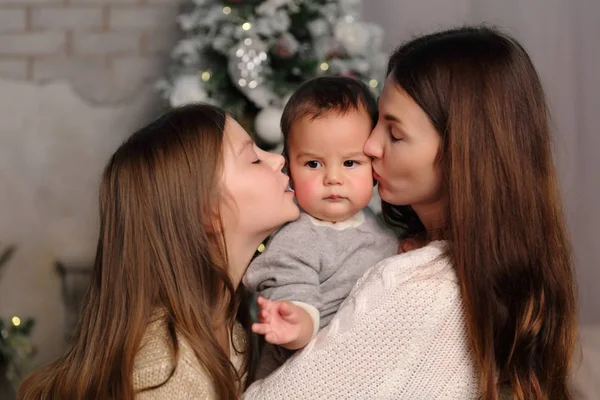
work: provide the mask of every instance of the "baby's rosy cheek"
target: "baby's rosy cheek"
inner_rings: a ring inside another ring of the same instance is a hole
[[[296,193],[296,196],[300,201],[305,200],[309,200],[315,196],[316,190],[316,186],[313,180],[305,179],[303,180],[296,180],[294,183],[294,189]]]

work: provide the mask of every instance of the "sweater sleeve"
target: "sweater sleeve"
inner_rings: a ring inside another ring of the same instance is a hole
[[[303,350],[295,355],[278,370],[265,379],[254,383],[245,394],[245,399],[285,399],[362,398],[385,399],[473,399],[478,397],[477,382],[469,350],[459,289],[452,268],[440,259],[440,249],[428,247],[385,260],[372,269],[359,281],[330,324],[320,332]]]
[[[260,295],[271,300],[286,300],[304,302],[319,310],[321,305],[319,272],[320,266],[318,250],[310,229],[304,221],[286,226],[274,236],[265,251],[250,264],[243,279],[244,285],[250,290],[256,292]]]
[[[174,356],[166,328],[161,322],[154,322],[148,327],[140,349],[135,359],[133,378],[134,388],[137,392],[135,400],[177,400],[184,399],[217,400],[217,396],[215,392],[213,383],[207,371],[200,365],[187,341],[179,340],[180,347],[179,356],[175,367],[174,362]],[[142,389],[153,387],[157,385],[161,386],[147,390]]]

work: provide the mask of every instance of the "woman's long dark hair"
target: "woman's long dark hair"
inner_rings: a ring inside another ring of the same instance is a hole
[[[552,156],[548,111],[542,86],[529,56],[517,41],[492,29],[484,27],[466,27],[420,37],[401,46],[391,55],[387,73],[428,115],[442,138],[438,158],[446,203],[443,236],[449,241],[448,254],[455,268],[460,283],[471,345],[479,369],[484,399],[497,399],[499,386],[508,383],[517,399],[571,399],[568,384],[570,366],[577,335],[576,320],[576,299],[571,249],[560,199]],[[384,214],[389,221],[402,226],[411,236],[427,236],[424,226],[410,207],[384,204]]]
[[[30,375],[19,388],[18,399],[133,399],[135,395],[133,380],[134,361],[146,329],[157,310],[162,310],[176,359],[179,348],[176,335],[185,338],[212,380],[217,396],[222,399],[237,399],[241,391],[241,375],[234,367],[219,342],[217,332],[228,328],[231,333],[237,313],[248,323],[247,311],[243,306],[241,289],[236,292],[227,271],[227,260],[223,239],[211,225],[220,195],[218,189],[220,182],[226,113],[218,108],[206,105],[190,105],[170,111],[153,123],[134,134],[116,151],[105,168],[100,187],[100,230],[92,281],[86,297],[72,347],[64,356]],[[247,358],[242,373],[248,370],[252,349],[237,349],[246,351]]]

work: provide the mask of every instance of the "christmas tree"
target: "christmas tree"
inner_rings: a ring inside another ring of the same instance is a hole
[[[384,31],[377,25],[360,21],[361,0],[194,0],[187,11],[179,16],[179,24],[183,32],[183,37],[172,52],[173,62],[166,77],[159,84],[159,88],[171,107],[193,102],[206,102],[220,106],[234,115],[264,148],[273,148],[281,142],[279,122],[285,102],[298,85],[308,79],[322,75],[340,75],[354,77],[365,82],[377,93],[382,85],[386,55],[380,50]]]
[[[18,316],[13,316],[9,322],[0,317],[0,394],[10,391],[16,391],[18,385],[29,371],[30,363],[31,359],[35,352],[35,348],[31,341],[31,332],[34,322],[31,318],[22,321]],[[4,268],[16,250],[16,246],[9,246],[0,250],[0,276]]]

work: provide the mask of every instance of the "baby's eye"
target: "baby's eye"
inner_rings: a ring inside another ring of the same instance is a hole
[[[307,161],[305,165],[313,169],[317,168],[322,165],[321,164],[320,162],[315,160]]]
[[[348,167],[348,168],[357,166],[358,164],[359,166],[359,162],[358,162],[354,160],[347,160],[343,162],[344,167]]]

